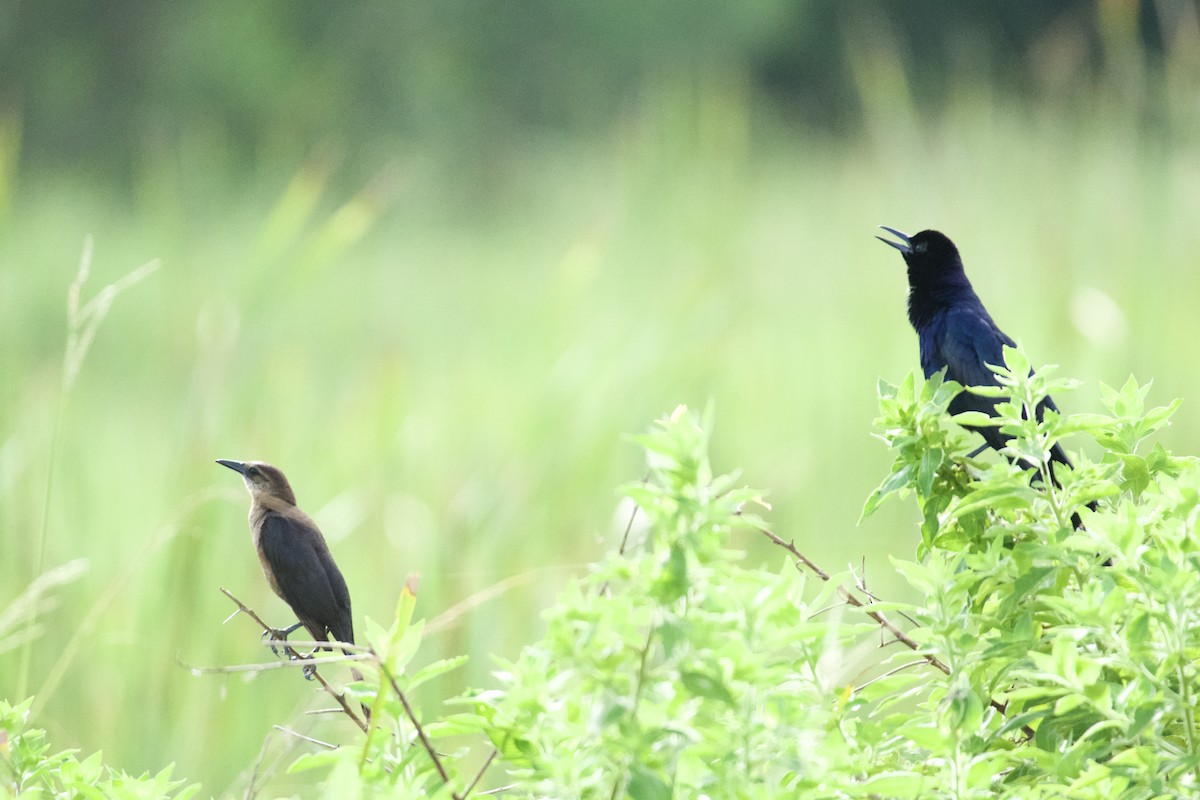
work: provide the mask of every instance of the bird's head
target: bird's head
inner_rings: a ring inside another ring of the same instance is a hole
[[[272,498],[292,505],[296,504],[295,496],[286,477],[281,470],[265,462],[253,461],[244,462],[231,460],[220,459],[215,462],[233,470],[241,475],[252,498],[256,500]]]
[[[896,236],[900,241],[896,242],[880,236],[875,237],[901,252],[911,275],[932,277],[950,272],[962,271],[962,263],[957,248],[947,236],[936,230],[925,230],[911,236],[890,227],[879,226],[884,230]]]

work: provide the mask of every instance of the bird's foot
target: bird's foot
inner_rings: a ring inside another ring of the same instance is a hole
[[[285,629],[268,628],[262,635],[261,639],[287,643],[286,642],[290,634],[299,628],[301,624],[298,623]],[[282,657],[279,648],[273,643],[270,647],[273,654],[277,657]],[[295,660],[296,656],[294,654],[285,656],[290,660]]]
[[[305,679],[310,681],[314,679],[316,672],[316,664],[306,664],[302,669]],[[317,655],[319,649],[315,649],[307,654],[300,657],[301,660],[307,660],[312,658]]]
[[[280,642],[286,642],[287,633],[283,630],[273,628],[266,631],[262,634],[262,639]],[[282,657],[284,655],[275,644],[271,644],[270,649],[276,657]],[[294,658],[294,656],[286,656],[289,658]]]

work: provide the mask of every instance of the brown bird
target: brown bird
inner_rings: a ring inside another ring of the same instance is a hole
[[[282,639],[303,625],[315,641],[327,641],[330,633],[337,642],[354,644],[350,596],[346,583],[329,550],[321,531],[310,517],[297,507],[294,493],[282,471],[268,463],[216,460],[220,464],[241,474],[252,499],[248,522],[264,574],[272,590],[291,607],[300,622],[278,632]]]

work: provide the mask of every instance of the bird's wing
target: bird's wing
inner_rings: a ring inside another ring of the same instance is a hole
[[[943,321],[937,340],[937,347],[942,360],[947,368],[947,377],[967,386],[978,385],[995,385],[997,381],[994,373],[987,368],[987,364],[1004,365],[1003,346],[1014,346],[1014,342],[998,328],[983,308],[965,307],[950,310]]]
[[[302,622],[313,621],[330,629],[340,641],[353,641],[353,633],[338,629],[344,624],[350,625],[350,599],[345,581],[316,530],[299,521],[280,514],[271,514],[264,520],[259,539],[259,546],[274,575],[284,599]]]

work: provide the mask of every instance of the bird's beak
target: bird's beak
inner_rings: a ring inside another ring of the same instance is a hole
[[[217,463],[229,468],[244,476],[246,472],[246,464],[242,462],[231,460],[218,459],[215,463]]]
[[[910,236],[896,229],[885,226],[878,226],[882,229],[892,234],[902,240],[901,242],[895,242],[877,235],[876,238],[886,244],[899,250],[903,253],[909,254],[913,252],[910,242],[911,240]]]

